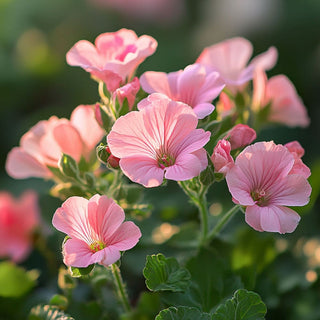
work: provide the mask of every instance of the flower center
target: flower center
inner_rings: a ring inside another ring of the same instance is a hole
[[[175,158],[171,156],[166,154],[162,154],[162,155],[158,157],[158,163],[159,167],[163,169],[163,168],[171,166],[175,163]]]
[[[251,192],[251,196],[254,201],[255,201],[257,205],[262,206],[267,206],[268,204],[268,200],[266,192],[262,189],[263,190],[256,190]]]
[[[100,251],[101,250],[105,248],[107,246],[101,241],[94,241],[94,242],[89,245],[91,246],[89,246],[91,251],[94,252]]]

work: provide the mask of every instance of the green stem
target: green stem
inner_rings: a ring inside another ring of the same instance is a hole
[[[201,188],[200,192],[198,193],[193,192],[189,189],[184,181],[180,181],[179,184],[183,190],[194,204],[196,205],[198,209],[200,214],[201,228],[201,236],[199,245],[201,246],[201,245],[207,241],[208,231],[208,208],[206,198],[206,190],[205,188]]]
[[[236,205],[233,207],[225,214],[223,216],[220,220],[208,235],[207,240],[209,241],[216,237],[222,229],[230,220],[237,211],[241,209],[241,207],[240,205]]]
[[[114,282],[116,289],[116,290],[118,297],[122,304],[124,309],[126,312],[130,312],[131,310],[131,308],[126,290],[125,291],[125,286],[122,279],[119,267],[115,264],[112,264],[111,267],[112,273],[114,278]]]

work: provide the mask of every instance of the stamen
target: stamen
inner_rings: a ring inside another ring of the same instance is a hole
[[[106,246],[103,242],[99,241],[94,241],[94,242],[89,245],[91,246],[89,246],[91,251],[94,252],[100,251],[101,250],[105,248]]]
[[[168,167],[174,165],[175,161],[175,159],[171,156],[166,154],[162,154],[162,155],[158,157],[158,163],[159,167],[163,169],[163,168]]]

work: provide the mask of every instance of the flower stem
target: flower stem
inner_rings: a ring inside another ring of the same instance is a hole
[[[199,193],[194,192],[188,188],[188,187],[184,181],[179,181],[180,186],[190,199],[197,207],[199,211],[201,224],[201,236],[199,246],[200,246],[207,241],[208,229],[208,211],[206,197],[206,189],[202,187]]]
[[[233,207],[225,214],[223,216],[213,229],[212,229],[207,238],[207,241],[209,241],[216,237],[222,229],[230,220],[237,211],[241,209],[241,207],[240,205],[236,205]]]
[[[116,289],[116,290],[118,297],[122,304],[124,309],[126,312],[130,312],[131,310],[131,308],[127,293],[121,275],[119,267],[115,264],[112,264],[111,267],[112,273],[114,278],[114,282]]]

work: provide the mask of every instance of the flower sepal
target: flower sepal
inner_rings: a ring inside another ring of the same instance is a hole
[[[84,268],[74,267],[70,266],[68,269],[69,272],[72,277],[77,278],[78,278],[89,275],[90,273],[93,269],[95,265],[96,264],[92,264]]]

